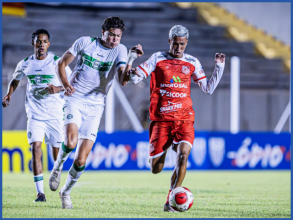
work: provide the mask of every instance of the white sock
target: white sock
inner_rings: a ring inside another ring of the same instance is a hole
[[[34,180],[36,189],[38,193],[42,193],[44,194],[43,179],[43,173],[35,176],[34,175]]]
[[[63,168],[63,164],[68,158],[70,154],[73,150],[74,149],[69,148],[65,145],[63,144],[65,143],[62,143],[62,147],[60,147],[58,155],[56,161],[54,163],[54,168],[58,170],[62,169]]]
[[[70,169],[68,173],[67,179],[65,184],[62,188],[62,193],[66,194],[70,194],[72,188],[75,184],[79,178],[82,174],[85,168],[85,165],[81,167],[77,167],[73,162],[73,164]]]

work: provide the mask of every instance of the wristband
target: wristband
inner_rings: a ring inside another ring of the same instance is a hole
[[[128,65],[132,65],[133,61],[137,58],[137,52],[136,54],[135,50],[131,50],[130,48],[128,56],[128,62],[127,60]]]

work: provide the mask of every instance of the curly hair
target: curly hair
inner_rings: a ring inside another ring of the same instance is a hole
[[[125,29],[125,25],[122,19],[116,16],[111,16],[107,18],[106,18],[101,26],[104,31],[110,30],[108,29],[113,28],[117,28],[122,30],[123,32],[126,28]]]
[[[36,36],[40,34],[45,34],[49,37],[47,38],[50,39],[50,35],[48,31],[42,28],[40,29],[38,29],[33,32],[32,37],[32,41],[34,41],[35,36]]]

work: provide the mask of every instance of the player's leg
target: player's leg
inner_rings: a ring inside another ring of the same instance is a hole
[[[60,183],[61,173],[63,167],[63,163],[67,160],[71,152],[75,149],[78,139],[78,133],[79,127],[81,123],[81,111],[80,106],[74,105],[69,103],[64,107],[65,111],[65,114],[63,132],[59,131],[60,133],[64,133],[64,141],[59,149],[59,151],[50,176],[49,181],[50,190],[55,191],[58,189]]]
[[[170,132],[171,132],[173,124],[172,122],[158,122],[152,121],[149,128],[150,148],[150,168],[152,173],[155,174],[160,173],[164,167],[165,160],[167,152],[167,151],[172,144],[172,137]]]
[[[46,202],[43,184],[43,176],[42,155],[42,151],[41,147],[45,131],[45,129],[43,121],[33,120],[35,119],[29,119],[27,125],[27,134],[30,146],[31,146],[32,158],[32,163],[31,163],[34,179],[36,189],[37,193],[37,198],[33,201],[36,202]]]
[[[79,139],[74,161],[70,169],[69,170],[65,185],[61,188],[59,194],[61,198],[62,204],[62,208],[65,209],[71,209],[73,208],[72,203],[70,197],[71,190],[82,174],[85,168],[85,166],[86,160],[92,148],[94,143],[92,140],[84,139]]]
[[[192,145],[194,138],[194,133],[193,122],[187,121],[177,121],[179,122],[175,122],[175,129],[171,131],[174,138],[174,144],[172,149],[177,153],[176,160],[176,164],[173,172],[171,177],[170,186],[169,192],[167,197],[167,201],[164,206],[164,211],[174,212],[174,211],[170,206],[168,201],[170,192],[175,188],[181,186],[182,183],[186,174],[187,162],[188,157],[190,153]]]
[[[85,166],[86,160],[94,144],[98,130],[104,107],[102,106],[92,106],[88,105],[87,108],[88,112],[86,112],[87,116],[88,117],[84,117],[79,130],[78,140],[78,144],[76,152],[74,161],[68,173],[65,185],[60,189],[59,194],[61,198],[62,208],[69,209],[73,209],[72,203],[70,197],[71,190],[72,188],[80,177],[84,170]]]

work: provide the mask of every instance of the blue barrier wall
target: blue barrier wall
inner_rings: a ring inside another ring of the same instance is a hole
[[[235,169],[249,170],[256,169],[291,169],[290,161],[291,159],[290,152],[291,145],[290,140],[291,137],[289,133],[273,134],[275,133],[254,133],[244,132],[236,134],[213,132],[196,132],[192,149],[188,159],[187,169],[201,170],[218,169],[234,170]],[[103,132],[98,133],[96,141],[90,154],[87,160],[86,167],[87,170],[149,170],[149,161],[148,163],[149,151],[148,132],[140,133],[130,132],[116,132],[112,134],[107,134]],[[169,170],[174,169],[175,163],[176,153],[169,149],[167,155],[164,169]],[[75,149],[64,164],[64,170],[68,170],[72,164],[74,157]],[[53,162],[52,155],[49,154],[48,165],[50,171],[53,166]]]

